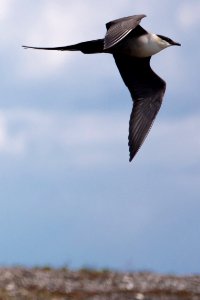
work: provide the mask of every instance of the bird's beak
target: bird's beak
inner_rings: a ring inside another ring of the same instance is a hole
[[[181,44],[177,42],[173,41],[172,45],[177,46],[181,46]]]

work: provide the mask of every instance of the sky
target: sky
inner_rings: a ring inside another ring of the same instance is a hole
[[[0,111],[0,265],[49,266],[68,266],[72,268],[90,267],[137,271],[145,270],[177,274],[200,273],[200,222],[199,218],[200,204],[200,108],[198,91],[200,58],[199,53],[200,42],[196,39],[200,28],[200,3],[196,0],[174,0],[172,4],[166,0],[122,0],[81,1],[53,0],[30,1],[20,0],[0,0],[0,78],[1,86]],[[152,68],[168,83],[163,104],[152,129],[142,147],[132,162],[128,162],[128,125],[132,102],[128,91],[122,81],[111,55],[85,55],[76,53],[24,50],[20,45],[47,46],[60,46],[104,37],[106,22],[117,18],[142,13],[148,16],[142,20],[142,26],[149,31],[167,36],[181,43],[183,47],[171,47],[153,57],[151,61]]]

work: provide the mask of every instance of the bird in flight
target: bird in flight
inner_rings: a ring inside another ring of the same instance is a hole
[[[150,63],[151,56],[170,46],[181,46],[181,44],[176,42],[169,38],[158,34],[150,33],[140,26],[140,22],[146,15],[142,14],[125,17],[111,21],[106,24],[107,31],[105,37],[102,39],[93,40],[79,43],[72,45],[57,47],[38,47],[22,46],[26,49],[29,48],[47,50],[72,51],[80,51],[85,54],[104,53],[108,53],[113,55],[116,64],[123,80],[130,92],[133,102],[133,106],[129,123],[129,132],[128,141],[130,157],[129,156],[129,161],[133,161],[132,160],[140,148],[146,137],[161,106],[166,87],[165,81],[158,76],[151,68]]]

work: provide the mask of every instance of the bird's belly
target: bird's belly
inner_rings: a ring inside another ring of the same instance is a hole
[[[162,50],[158,44],[153,40],[152,40],[145,36],[142,36],[138,38],[129,39],[126,41],[125,42],[122,48],[122,51],[124,54],[136,57],[146,57],[151,56],[161,51]]]

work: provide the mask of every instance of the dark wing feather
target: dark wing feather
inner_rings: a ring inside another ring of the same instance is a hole
[[[134,29],[138,26],[141,20],[141,19],[145,17],[145,15],[135,15],[133,16],[127,17],[118,19],[110,22],[106,24],[107,30],[107,32],[104,41],[104,50],[110,49],[112,47],[118,43],[123,39]],[[146,31],[141,27],[144,33],[146,33]]]
[[[131,161],[141,146],[147,135],[160,108],[164,94],[166,86],[166,84],[158,75],[154,73],[150,66],[150,57],[144,58],[138,58],[127,56],[118,55],[114,54],[115,61],[124,82],[128,88],[134,101],[132,112],[130,117],[129,128],[129,143],[130,161]]]

